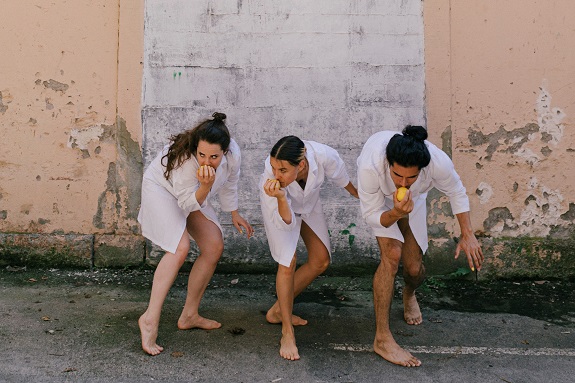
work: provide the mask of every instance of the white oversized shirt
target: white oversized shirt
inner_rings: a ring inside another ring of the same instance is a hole
[[[360,155],[357,160],[358,174],[358,190],[362,215],[376,236],[396,238],[403,242],[403,237],[399,231],[396,223],[388,228],[383,227],[380,222],[381,213],[393,209],[393,195],[396,189],[390,174],[390,169],[385,153],[388,142],[398,132],[392,131],[381,131],[371,136],[365,144]],[[409,225],[423,253],[427,250],[428,244],[427,234],[426,199],[428,191],[434,187],[448,196],[454,215],[470,210],[466,190],[454,168],[453,162],[445,153],[429,141],[424,141],[431,155],[430,165],[422,168],[416,181],[409,187],[415,204],[414,209],[409,215]]]
[[[223,157],[216,171],[216,178],[208,195],[201,206],[197,201],[196,192],[201,186],[196,174],[200,164],[193,155],[177,168],[172,170],[168,180],[164,176],[166,158],[162,164],[162,157],[167,153],[169,145],[165,146],[148,167],[145,172],[142,187],[142,202],[138,219],[141,224],[143,235],[167,251],[174,252],[185,229],[187,216],[191,212],[199,210],[211,221],[221,228],[216,212],[209,202],[217,193],[222,211],[230,212],[238,209],[238,193],[237,188],[240,172],[241,156],[238,144],[232,138],[227,152]]]
[[[322,241],[331,255],[329,236],[326,222],[324,218],[320,198],[320,189],[325,179],[329,179],[337,185],[343,187],[347,186],[350,180],[343,161],[335,149],[323,144],[312,141],[304,141],[309,168],[305,188],[304,190],[297,182],[292,182],[285,188],[287,200],[290,207],[292,216],[291,223],[287,224],[279,214],[277,199],[267,195],[263,189],[263,185],[267,179],[274,179],[269,156],[265,159],[265,169],[260,179],[259,188],[261,206],[264,224],[272,257],[283,266],[289,267],[295,253],[300,232],[302,219]]]

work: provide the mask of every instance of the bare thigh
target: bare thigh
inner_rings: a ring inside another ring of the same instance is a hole
[[[217,225],[208,219],[199,211],[194,211],[189,214],[187,220],[187,230],[197,244],[201,254],[209,254],[213,253],[219,257],[223,251],[223,237],[221,231]]]
[[[329,264],[329,253],[325,245],[313,230],[304,222],[302,222],[300,233],[306,247],[308,254],[308,263],[317,263],[321,265]]]
[[[418,275],[421,273],[422,261],[422,252],[409,226],[408,219],[400,219],[397,223],[404,238],[404,242],[402,247],[401,256],[404,272],[410,275]]]

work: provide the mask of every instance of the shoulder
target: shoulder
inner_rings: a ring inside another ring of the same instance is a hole
[[[379,145],[383,144],[387,145],[387,144],[392,137],[397,134],[401,133],[397,131],[381,131],[374,134],[368,138],[365,145]]]
[[[238,159],[241,158],[241,151],[239,146],[235,140],[231,138],[227,153],[226,154],[227,157],[236,158]]]
[[[305,147],[306,147],[306,151],[314,153],[318,155],[325,155],[329,153],[337,153],[337,151],[333,148],[325,144],[314,141],[304,141]]]

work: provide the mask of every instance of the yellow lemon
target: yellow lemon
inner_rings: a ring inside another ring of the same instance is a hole
[[[401,187],[397,189],[397,192],[396,197],[398,201],[402,201],[405,196],[406,193],[408,189],[404,187]]]

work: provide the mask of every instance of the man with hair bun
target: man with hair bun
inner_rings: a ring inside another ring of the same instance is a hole
[[[418,367],[422,362],[397,344],[390,330],[389,323],[390,310],[394,288],[394,280],[401,260],[403,264],[403,274],[405,285],[403,290],[404,320],[411,325],[419,325],[424,321],[414,291],[425,280],[425,269],[422,263],[422,257],[428,247],[426,203],[427,192],[434,187],[448,196],[461,230],[461,236],[455,252],[455,258],[459,257],[461,250],[465,253],[471,270],[480,270],[484,258],[481,247],[471,228],[469,201],[466,190],[454,168],[453,162],[445,153],[427,140],[427,131],[421,126],[406,126],[401,134],[393,131],[382,131],[371,136],[365,144],[357,161],[358,169],[358,190],[362,215],[376,237],[381,255],[381,261],[375,273],[373,284],[376,327],[374,352],[392,363],[408,367]],[[398,189],[402,187],[408,189],[403,198],[398,198]]]

